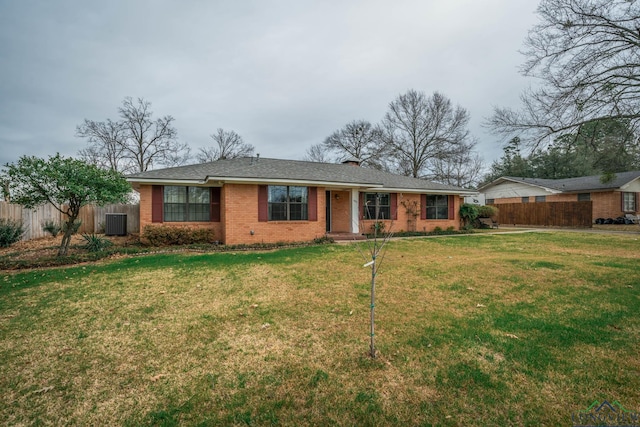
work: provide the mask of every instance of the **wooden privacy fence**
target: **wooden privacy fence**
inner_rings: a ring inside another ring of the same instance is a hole
[[[592,201],[581,201],[579,202],[550,202],[497,204],[495,205],[499,210],[498,221],[501,224],[571,227],[592,227]]]
[[[4,202],[0,202],[0,218],[22,221],[25,231],[22,240],[28,240],[40,238],[50,235],[42,230],[42,226],[46,221],[60,222],[64,221],[64,216],[50,204],[43,205],[33,210],[23,208],[19,205]],[[101,206],[88,205],[81,208],[79,219],[83,222],[78,231],[80,233],[104,233],[105,218],[107,213],[122,213],[127,214],[127,233],[139,233],[139,205],[123,204]]]

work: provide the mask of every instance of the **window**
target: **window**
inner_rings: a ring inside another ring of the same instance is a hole
[[[446,195],[426,195],[426,219],[448,219],[449,215],[448,196]]]
[[[546,196],[535,196],[535,202],[537,203],[546,202]]]
[[[623,194],[622,192],[622,210],[625,212],[635,212],[636,210],[636,200],[635,193],[628,192],[624,192]]]
[[[164,213],[164,221],[169,222],[201,222],[210,220],[210,189],[201,187],[171,186],[165,186],[163,199]]]
[[[579,193],[577,196],[577,201],[590,201],[590,193]]]
[[[487,205],[491,205],[495,204],[495,199],[491,198],[487,199],[486,198],[486,203]]]
[[[522,203],[529,203],[529,197],[522,197],[521,200]]]
[[[271,221],[283,221],[308,220],[308,191],[307,187],[289,186],[268,186],[268,219]]]
[[[390,196],[388,193],[364,193],[363,219],[367,219],[391,219]],[[376,206],[378,206],[378,217],[376,218]]]

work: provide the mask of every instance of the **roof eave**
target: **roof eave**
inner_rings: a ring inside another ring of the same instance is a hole
[[[486,189],[503,182],[509,182],[521,184],[525,184],[530,186],[542,189],[550,193],[555,194],[563,193],[563,191],[538,184],[531,182],[527,182],[526,180],[518,179],[514,179],[510,177],[501,177],[483,186],[478,189],[478,192],[485,192]]]
[[[235,183],[242,184],[271,185],[294,185],[313,186],[350,189],[351,188],[358,188],[364,191],[377,191],[407,193],[455,194],[463,196],[477,194],[477,192],[470,190],[438,189],[420,188],[386,187],[380,183],[365,183],[349,182],[321,181],[273,178],[269,179],[246,178],[230,177],[208,177],[203,180],[192,179],[140,178],[126,178],[136,189],[141,185],[195,185],[199,186],[208,185],[220,186],[224,184],[231,184]]]
[[[127,179],[128,182],[138,185],[169,185],[173,184],[186,185],[186,184],[197,185],[213,184],[220,185],[227,183],[252,184],[265,185],[293,185],[316,186],[351,188],[381,188],[384,184],[367,182],[359,183],[351,182],[321,181],[294,179],[268,178],[253,178],[208,176],[204,180],[190,179],[143,178],[132,177]]]
[[[391,193],[400,193],[419,194],[423,194],[427,193],[432,194],[445,194],[449,195],[453,194],[457,194],[461,196],[470,196],[478,194],[476,191],[468,190],[441,189],[418,188],[420,189],[412,188],[386,187],[381,188],[371,188],[364,190],[381,191]]]
[[[230,183],[248,184],[267,185],[291,185],[312,186],[329,187],[352,188],[356,187],[361,188],[375,187],[378,188],[384,186],[379,183],[368,183],[346,182],[334,181],[312,180],[281,178],[252,178],[230,177],[207,177],[207,182]]]
[[[640,176],[629,181],[623,185],[622,185],[618,188],[621,190],[625,190],[632,184],[637,181],[640,181]]]

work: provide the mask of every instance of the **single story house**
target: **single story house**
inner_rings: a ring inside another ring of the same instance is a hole
[[[358,235],[370,232],[375,222],[375,211],[388,230],[399,231],[431,231],[436,227],[458,229],[460,224],[458,211],[463,197],[474,194],[471,190],[361,167],[354,160],[344,164],[335,164],[253,157],[245,157],[148,171],[127,176],[128,180],[140,195],[140,231],[150,225],[162,224],[166,225],[211,228],[224,244],[244,244],[295,241],[307,241],[335,233]]]
[[[592,201],[592,220],[594,221],[598,218],[615,218],[629,214],[637,215],[639,210],[640,176],[640,171],[617,173],[609,182],[602,182],[601,175],[562,179],[545,179],[514,177],[502,177],[479,188],[478,191],[484,194],[486,204],[553,202],[582,201]]]

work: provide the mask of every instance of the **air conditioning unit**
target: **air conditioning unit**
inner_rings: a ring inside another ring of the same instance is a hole
[[[127,233],[127,214],[119,213],[107,213],[105,220],[105,235],[112,236],[125,236]]]

